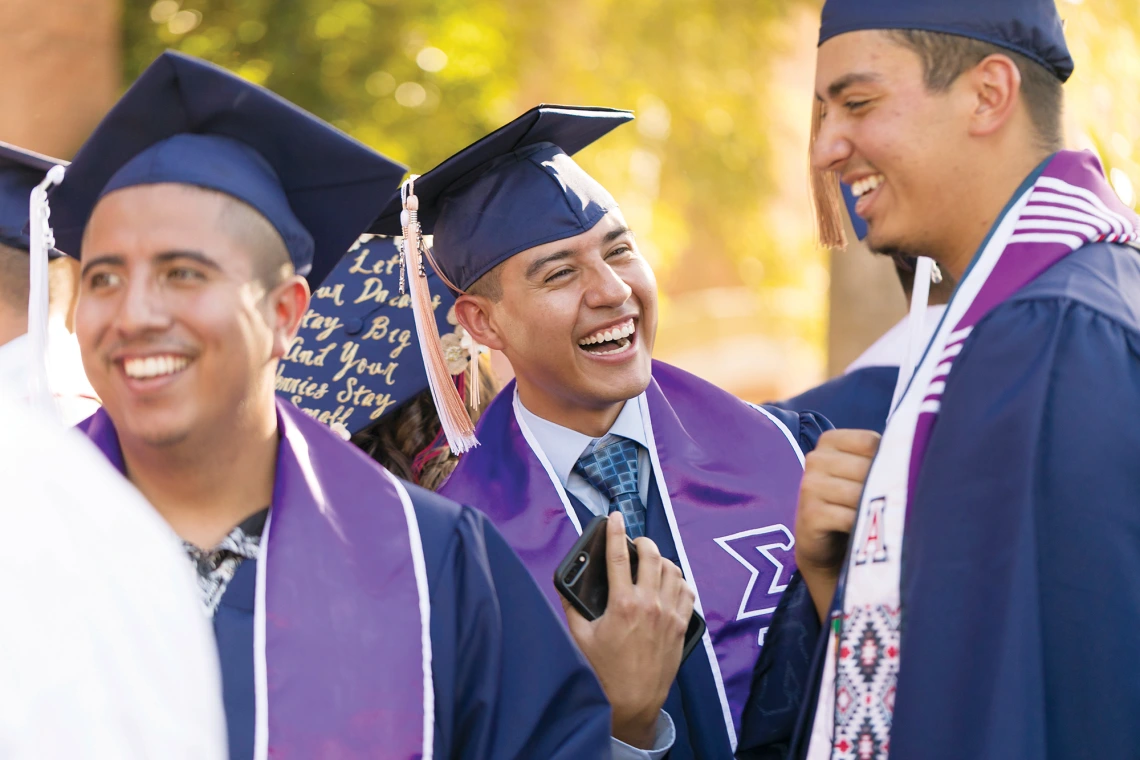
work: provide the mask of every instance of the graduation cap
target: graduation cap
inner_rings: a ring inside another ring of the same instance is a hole
[[[52,194],[53,221],[59,249],[78,258],[84,229],[99,198],[116,190],[146,184],[179,183],[217,191],[247,203],[268,220],[281,236],[298,273],[306,276],[312,285],[321,282],[394,193],[404,168],[285,100],[212,64],[169,50],[151,64],[99,124],[74,159],[62,184]]]
[[[0,243],[19,250],[28,251],[30,247],[28,224],[29,220],[29,204],[32,190],[43,181],[47,172],[55,166],[67,166],[67,162],[23,149],[0,141]],[[54,248],[49,251],[49,256],[53,258],[64,255]]]
[[[1021,54],[1042,65],[1064,83],[1072,73],[1074,65],[1064,38],[1062,23],[1053,0],[926,0],[827,0],[822,11],[819,45],[837,35],[860,30],[917,30],[951,34],[984,41]]]
[[[431,300],[425,273],[433,267],[448,286],[461,293],[501,262],[532,247],[586,233],[617,205],[612,196],[569,157],[634,117],[631,112],[618,109],[540,105],[442,162],[428,173],[406,180],[399,197],[395,196],[370,230],[377,234],[402,235],[419,339],[436,407],[452,450],[460,454],[477,444],[471,423],[450,379],[437,331],[427,315]],[[423,241],[422,234],[434,235],[431,250]]]
[[[294,343],[278,365],[276,391],[311,416],[346,435],[352,435],[399,408],[404,403],[430,386],[418,344],[410,296],[399,291],[401,251],[392,238],[374,236],[349,252],[315,291]],[[434,288],[433,311],[437,330],[443,334],[450,373],[456,376],[469,368],[468,351],[460,345],[464,334],[453,320],[454,297],[430,270],[426,277]]]

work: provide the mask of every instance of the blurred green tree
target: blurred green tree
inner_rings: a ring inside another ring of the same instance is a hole
[[[638,121],[584,151],[578,160],[618,197],[661,281],[663,324],[658,353],[703,349],[705,355],[776,351],[822,367],[827,308],[825,255],[816,246],[806,191],[806,146],[819,0],[673,0],[433,0],[416,4],[388,0],[124,0],[124,73],[127,83],[168,46],[211,60],[271,89],[419,172],[539,102],[614,106],[635,109]],[[1140,5],[1134,0],[1058,0],[1078,68],[1068,92],[1069,133],[1076,145],[1098,149],[1119,192],[1135,204],[1140,180]],[[757,333],[778,340],[767,347],[732,341]],[[734,390],[761,399],[781,390],[735,386]]]

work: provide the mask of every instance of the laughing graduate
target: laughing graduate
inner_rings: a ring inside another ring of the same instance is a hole
[[[1140,309],[1140,253],[1135,249],[1138,217],[1115,196],[1094,154],[1060,150],[1062,85],[1074,68],[1052,0],[897,1],[831,0],[824,7],[815,85],[820,119],[812,151],[814,169],[864,188],[855,211],[867,221],[870,247],[930,256],[959,283],[942,321],[890,419],[862,490],[849,553],[819,551],[806,562],[811,530],[797,536],[800,568],[821,611],[831,607],[818,699],[803,720],[801,738],[810,759],[1133,758],[1140,744],[1140,654],[1135,634],[1140,622]],[[852,478],[857,455],[808,463],[800,520],[818,525],[842,498],[815,473]]]
[[[568,609],[569,628],[598,673],[614,708],[614,757],[661,758],[728,758],[733,754],[752,672],[774,609],[794,570],[791,531],[804,451],[811,448],[822,424],[816,417],[754,407],[686,372],[650,359],[657,326],[656,281],[613,197],[574,162],[571,155],[632,118],[628,111],[544,106],[528,112],[407,185],[374,229],[385,234],[405,234],[414,296],[418,273],[437,265],[441,279],[457,292],[457,318],[475,342],[505,352],[517,376],[486,409],[474,436],[446,372],[438,372],[438,337],[420,332],[448,436],[457,450],[468,450],[440,492],[486,511],[556,605],[560,601],[551,580],[555,568],[591,518],[610,513],[610,541],[620,541],[622,523],[639,548],[638,584],[616,604],[613,587],[607,612],[592,624]],[[687,607],[641,582],[660,573],[663,585],[686,583],[709,626],[702,643],[677,672]],[[772,734],[789,733],[794,712],[783,689],[768,694]],[[672,631],[661,630],[657,606],[672,611]],[[419,238],[419,232],[435,234],[431,250]]]
[[[476,512],[399,481],[294,405],[274,397],[276,370],[308,309],[310,286],[326,276],[395,190],[402,168],[274,95],[208,64],[168,52],[147,69],[83,146],[51,200],[58,246],[83,256],[78,332],[85,365],[106,406],[84,430],[181,536],[197,570],[205,609],[212,619],[221,657],[231,759],[294,757],[445,758],[594,758],[606,752],[609,717],[604,695],[533,580],[497,532]]]

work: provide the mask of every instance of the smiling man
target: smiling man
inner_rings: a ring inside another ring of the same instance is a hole
[[[1130,757],[1140,745],[1140,653],[1134,637],[1140,622],[1140,429],[1133,421],[1140,416],[1140,258],[1135,245],[1140,219],[1115,196],[1095,155],[1061,150],[1062,84],[1073,70],[1053,0],[879,0],[829,0],[823,10],[816,78],[818,124],[811,154],[816,171],[854,186],[872,249],[931,256],[958,284],[940,324],[887,426],[880,447],[845,430],[825,435],[808,459],[797,524],[797,560],[827,627],[818,698],[801,722],[800,746],[811,760]],[[836,539],[854,528],[852,543]]]
[[[598,684],[517,557],[480,514],[399,481],[288,402],[275,401],[275,372],[308,308],[310,285],[326,275],[395,188],[403,169],[287,102],[209,64],[168,52],[148,68],[86,142],[52,200],[60,248],[82,254],[82,281],[77,323],[84,364],[106,405],[85,431],[179,534],[197,571],[204,609],[212,619],[221,657],[231,759],[286,757],[478,758],[596,758],[607,747],[609,712]]]
[[[482,446],[466,454],[440,492],[486,510],[556,605],[560,601],[551,581],[554,569],[592,517],[610,514],[609,541],[621,544],[622,526],[635,541],[640,559],[637,584],[613,585],[606,613],[591,623],[567,608],[569,629],[595,668],[613,706],[614,757],[627,757],[724,758],[733,756],[750,678],[774,609],[794,570],[791,530],[804,450],[811,449],[822,423],[816,417],[753,407],[688,373],[652,360],[658,315],[656,280],[615,200],[569,156],[633,117],[625,111],[543,106],[528,112],[415,180],[407,208],[417,207],[424,233],[434,233],[434,258],[441,274],[457,291],[456,316],[476,342],[504,352],[517,375],[484,412],[477,431]],[[764,725],[774,738],[790,730],[798,674],[768,694]],[[702,643],[679,669],[683,632],[693,599],[709,624]],[[400,204],[396,201],[375,227],[377,232],[400,233]],[[630,571],[611,563],[610,574]]]

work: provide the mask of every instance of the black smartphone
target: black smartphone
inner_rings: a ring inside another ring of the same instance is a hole
[[[600,516],[592,520],[557,568],[554,575],[554,584],[561,595],[580,613],[588,620],[595,620],[604,613],[608,600],[608,575],[606,559],[607,518]],[[705,621],[698,612],[694,609],[686,632],[682,654],[682,663],[686,659],[700,641],[706,629]],[[626,536],[629,551],[632,577],[635,584],[637,579],[638,557],[635,544]]]

